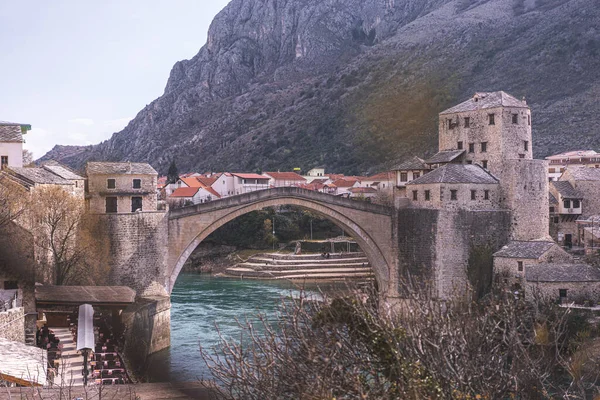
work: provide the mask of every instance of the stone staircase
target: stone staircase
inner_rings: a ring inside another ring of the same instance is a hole
[[[297,255],[273,253],[274,254],[258,254],[232,267],[226,269],[225,275],[247,279],[284,280],[301,281],[335,281],[356,280],[365,281],[373,279],[373,273],[368,261],[363,253],[332,253],[329,258],[325,258],[318,254]]]

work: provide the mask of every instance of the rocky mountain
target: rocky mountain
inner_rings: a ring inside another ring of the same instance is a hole
[[[306,169],[322,164],[330,170],[348,173],[363,173],[383,169],[413,154],[428,155],[437,149],[437,112],[479,91],[503,90],[528,100],[533,112],[534,150],[537,157],[576,148],[600,148],[600,8],[594,0],[233,0],[212,22],[207,42],[193,59],[175,63],[162,96],[141,110],[127,127],[99,145],[73,148],[58,146],[42,158],[54,158],[78,168],[87,160],[147,161],[163,173],[174,159],[180,171]]]

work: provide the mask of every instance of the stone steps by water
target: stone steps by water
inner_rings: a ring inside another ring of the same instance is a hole
[[[373,279],[373,273],[367,258],[361,253],[330,254],[328,259],[319,254],[297,255],[273,253],[275,254],[258,254],[241,263],[227,269],[226,275],[250,279],[320,281],[338,281],[349,280],[368,281]]]

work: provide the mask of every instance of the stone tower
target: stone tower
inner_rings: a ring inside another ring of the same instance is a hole
[[[482,165],[500,181],[500,205],[512,212],[511,237],[515,240],[530,240],[548,237],[548,183],[546,177],[547,162],[543,160],[533,160],[532,148],[531,111],[525,100],[520,100],[502,91],[489,93],[481,91],[468,100],[440,113],[439,124],[439,151],[464,150],[462,162]]]

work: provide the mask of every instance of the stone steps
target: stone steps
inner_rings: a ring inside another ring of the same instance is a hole
[[[344,259],[333,258],[327,259],[323,258],[317,259],[272,259],[264,257],[253,257],[247,261],[248,263],[251,259],[253,263],[276,265],[290,265],[308,263],[331,264],[337,264],[342,263],[346,264],[351,263],[368,263],[368,259],[365,257],[348,258]]]
[[[273,265],[269,264],[251,263],[247,262],[245,263],[240,263],[235,265],[235,268],[246,268],[256,270],[264,270],[275,271],[280,270],[285,271],[297,269],[307,269],[338,268],[369,268],[370,266],[368,262],[356,263],[347,263],[325,264],[319,264],[299,263],[287,265]]]
[[[304,254],[296,255],[292,254],[276,253],[258,253],[250,258],[261,258],[283,260],[323,260],[322,254]],[[364,258],[364,253],[360,252],[353,252],[349,253],[330,253],[330,258],[342,259],[353,258]]]

